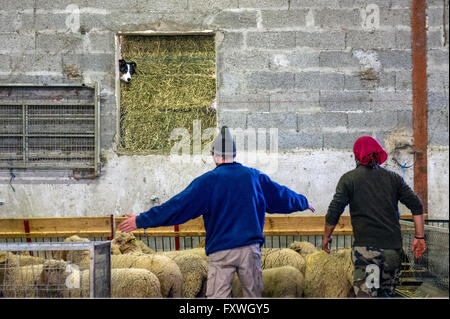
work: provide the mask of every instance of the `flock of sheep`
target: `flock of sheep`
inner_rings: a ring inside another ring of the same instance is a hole
[[[205,298],[208,273],[208,261],[204,247],[178,251],[156,252],[129,233],[118,233],[111,243],[111,298]],[[261,248],[261,264],[263,271],[264,297],[270,298],[329,297],[336,298],[350,296],[352,291],[353,269],[351,258],[351,249],[340,249],[329,254],[318,250],[309,242],[293,242],[289,248]],[[52,259],[0,252],[0,295],[7,297],[89,297],[89,270],[90,260],[89,251],[57,251]],[[243,297],[238,276],[236,274],[232,286],[232,295],[236,298]],[[72,236],[64,241],[89,241],[88,239]],[[78,271],[76,276],[66,269],[75,265]],[[2,268],[6,263],[8,267]]]

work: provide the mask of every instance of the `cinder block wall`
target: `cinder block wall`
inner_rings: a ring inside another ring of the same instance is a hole
[[[116,37],[119,32],[182,32],[212,30],[216,33],[217,53],[217,100],[218,122],[234,128],[277,128],[279,153],[277,170],[269,174],[276,180],[308,196],[316,205],[320,213],[325,213],[339,177],[354,166],[351,149],[356,138],[362,135],[371,135],[379,139],[389,152],[390,158],[386,166],[404,175],[409,184],[413,185],[412,167],[403,171],[392,159],[412,166],[412,109],[411,0],[368,1],[364,0],[155,0],[110,1],[88,0],[30,0],[16,1],[0,0],[0,83],[64,83],[101,81],[101,132],[103,167],[101,176],[95,180],[76,181],[68,174],[57,172],[16,172],[15,191],[9,186],[10,172],[0,172],[0,198],[7,203],[0,210],[0,216],[46,216],[101,215],[113,213],[138,212],[148,209],[151,195],[166,199],[180,191],[195,177],[214,167],[210,165],[168,163],[164,156],[119,156],[114,152],[117,141],[118,106],[116,96]],[[431,217],[448,219],[448,0],[431,0],[427,2],[428,44],[429,209]]]

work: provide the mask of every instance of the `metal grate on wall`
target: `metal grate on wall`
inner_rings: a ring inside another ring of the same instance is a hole
[[[0,169],[22,168],[27,169],[90,169],[97,173],[99,169],[99,83],[91,85],[55,85],[49,86],[0,84]]]

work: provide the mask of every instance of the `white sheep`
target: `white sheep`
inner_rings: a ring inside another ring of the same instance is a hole
[[[161,252],[156,253],[148,248],[149,250],[146,249],[145,243],[138,241],[132,233],[118,233],[112,241],[112,245],[114,248],[115,254],[142,254],[146,251],[152,255],[159,255],[168,257],[177,264],[181,272],[183,280],[183,297],[188,298],[203,297],[206,293],[206,284],[208,267],[206,255],[202,256],[201,251],[205,249],[193,249],[177,251]]]
[[[308,242],[304,242],[294,241],[290,246],[289,248],[295,251],[300,254],[303,258],[318,251],[316,247],[312,244]]]
[[[305,297],[336,298],[352,296],[353,287],[353,264],[351,258],[351,248],[347,248],[333,251],[329,254],[323,251],[319,251],[306,257],[305,284]]]
[[[303,296],[304,282],[303,274],[296,268],[291,266],[284,266],[275,268],[265,269],[262,271],[263,287],[262,297],[269,298],[297,298]],[[242,287],[239,279],[237,275],[235,275],[232,285],[232,296],[238,298],[243,296]]]
[[[305,269],[305,261],[303,257],[299,254],[293,250],[288,248],[261,248],[261,263],[262,269],[266,269],[285,266],[292,266],[304,273]]]
[[[188,251],[173,251],[169,252],[160,253],[168,257],[174,261],[178,266],[183,276],[183,294],[185,298],[205,297],[206,293],[206,286],[208,274],[208,263],[201,257]]]
[[[90,271],[86,270],[80,271],[76,265],[70,264],[63,261],[47,261],[42,266],[41,274],[36,282],[36,287],[38,287],[39,296],[48,297],[73,297],[77,298],[86,297],[90,297]],[[145,269],[111,269],[111,298],[161,298],[160,283],[156,275]]]
[[[183,291],[182,287],[183,283],[183,277],[177,264],[173,260],[168,257],[157,254],[152,255],[132,253],[134,254],[111,255],[111,265],[112,269],[121,268],[139,268],[146,269],[156,275],[160,282],[161,288],[161,293],[163,297],[183,297]]]

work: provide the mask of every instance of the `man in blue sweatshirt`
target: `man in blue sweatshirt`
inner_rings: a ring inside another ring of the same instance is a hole
[[[212,144],[212,154],[216,164],[216,168],[196,178],[187,188],[164,203],[138,215],[126,214],[129,218],[119,225],[119,230],[123,232],[129,232],[139,228],[166,226],[181,224],[203,215],[204,224],[206,232],[205,247],[209,266],[208,273],[207,290],[206,294],[208,298],[226,298],[231,297],[231,284],[236,270],[239,277],[243,291],[244,297],[251,298],[261,297],[263,289],[261,263],[261,252],[260,248],[264,242],[263,232],[265,217],[265,212],[270,213],[286,214],[309,209],[314,212],[313,206],[309,204],[306,197],[274,182],[266,175],[255,169],[246,167],[234,161],[236,153],[236,147],[228,127],[222,127],[220,134],[215,138]]]

